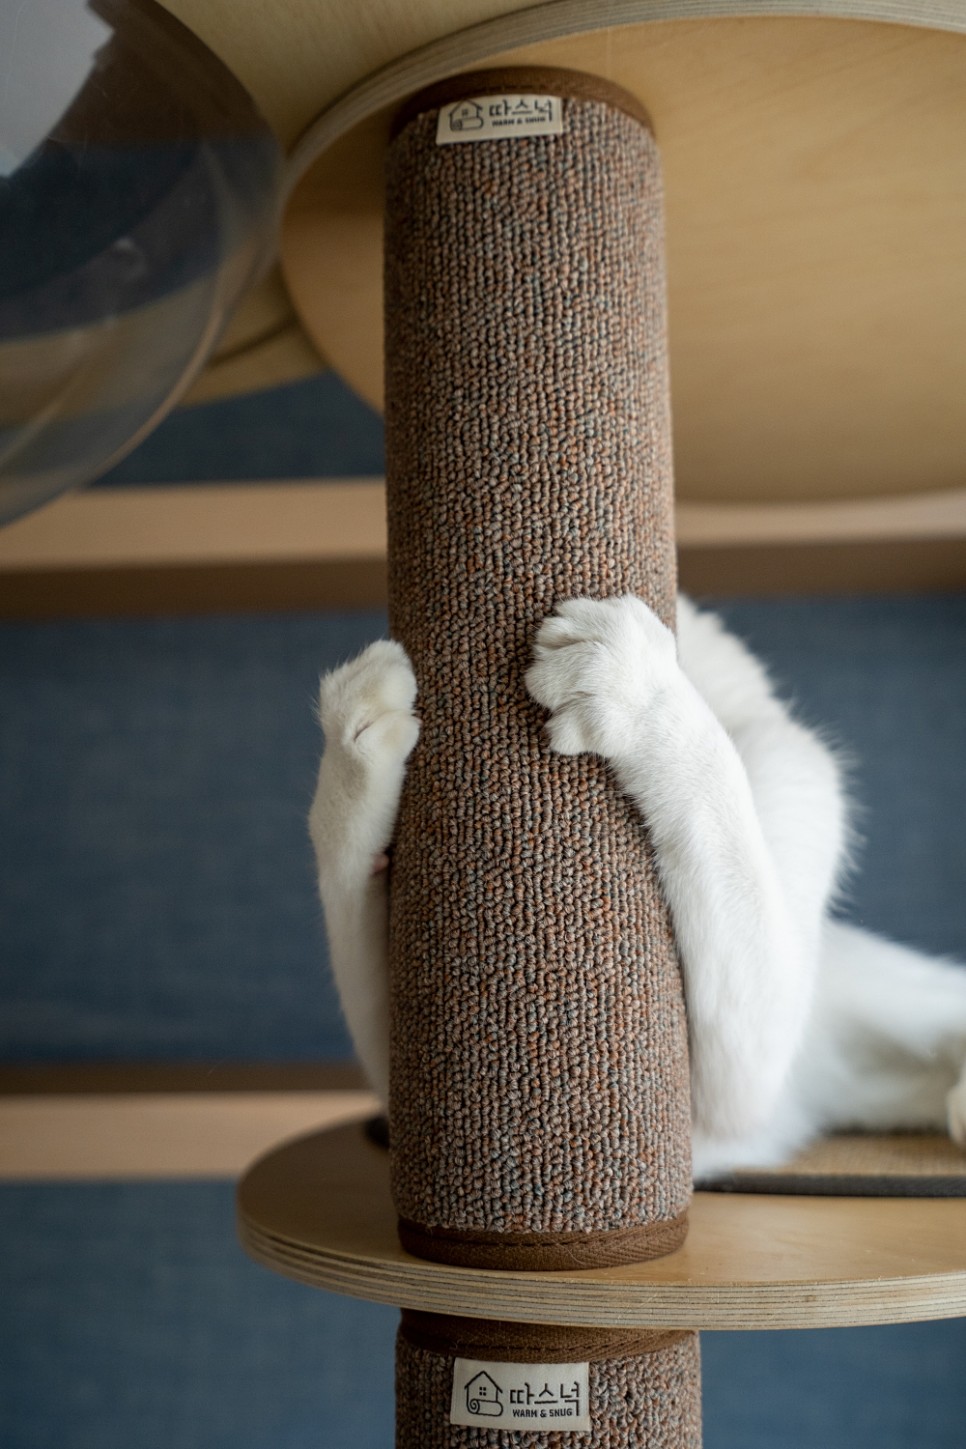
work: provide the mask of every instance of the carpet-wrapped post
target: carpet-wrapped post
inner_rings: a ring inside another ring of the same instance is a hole
[[[699,1341],[697,1333],[578,1328],[483,1321],[404,1311],[396,1345],[397,1449],[491,1449],[650,1449],[701,1449]]]
[[[483,1268],[557,1269],[626,1263],[673,1251],[685,1237],[691,1178],[686,1020],[673,939],[644,827],[600,759],[554,756],[523,684],[538,626],[562,599],[635,593],[674,625],[675,573],[661,182],[656,141],[636,100],[602,82],[568,72],[515,70],[463,76],[416,97],[398,119],[388,153],[386,260],[386,427],[391,631],[414,661],[422,730],[404,788],[391,874],[391,1178],[402,1244],[418,1256]],[[697,1337],[611,1354],[604,1343],[584,1365],[599,1401],[581,1438],[519,1418],[505,1439],[485,1410],[465,1428],[450,1422],[453,1365],[478,1358],[518,1364],[513,1338],[476,1356],[426,1345],[409,1323],[400,1332],[400,1448],[492,1443],[695,1446],[699,1441]],[[663,1420],[647,1404],[688,1402]],[[607,1405],[624,1395],[620,1430]],[[561,1362],[544,1349],[533,1362]]]

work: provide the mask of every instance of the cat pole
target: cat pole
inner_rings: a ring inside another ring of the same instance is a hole
[[[391,1179],[401,1241],[413,1255],[472,1268],[541,1270],[615,1265],[667,1254],[684,1240],[690,1189],[688,1070],[683,1002],[673,943],[643,827],[599,759],[553,755],[523,681],[539,623],[565,598],[636,593],[673,626],[675,591],[661,178],[656,142],[635,98],[593,78],[564,71],[515,69],[462,76],[416,96],[397,118],[388,154],[385,259],[387,489],[389,517],[390,632],[405,645],[416,671],[422,727],[403,795],[391,883]],[[692,1447],[700,1442],[698,1335],[515,1324],[406,1312],[397,1355],[397,1449],[451,1449],[473,1445],[589,1445]]]

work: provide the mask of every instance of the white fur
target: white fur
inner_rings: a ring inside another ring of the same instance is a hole
[[[777,698],[763,667],[715,616],[679,599],[676,639],[640,600],[630,597],[563,602],[538,631],[527,689],[548,711],[548,744],[561,754],[594,753],[606,759],[649,827],[681,955],[690,1032],[695,1175],[703,1179],[736,1165],[776,1163],[826,1128],[947,1127],[954,1139],[966,1148],[966,972],[832,920],[828,911],[849,852],[845,791],[837,759],[816,734],[795,722]],[[347,1020],[365,1069],[384,1101],[387,1093],[388,1021],[386,950],[388,874],[383,853],[391,840],[406,760],[418,737],[413,673],[402,647],[382,641],[322,680],[320,712],[327,739],[310,820],[335,977]]]

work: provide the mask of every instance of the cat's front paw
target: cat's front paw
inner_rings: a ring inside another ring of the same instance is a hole
[[[553,749],[562,754],[594,753],[611,760],[623,757],[639,746],[648,715],[658,698],[680,678],[674,636],[639,598],[627,596],[602,600],[576,599],[563,602],[542,624],[535,640],[534,662],[525,677],[529,695],[551,712],[546,727]]]
[[[403,647],[398,642],[382,640],[370,645],[356,659],[324,676],[321,681],[319,715],[327,741],[371,767],[383,764],[399,767],[405,763],[419,737],[419,721],[414,712],[417,688],[411,664]]]

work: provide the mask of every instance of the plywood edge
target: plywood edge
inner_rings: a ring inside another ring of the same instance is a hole
[[[504,14],[499,12],[401,54],[336,94],[299,136],[288,157],[284,190],[289,197],[312,164],[333,142],[365,118],[388,108],[424,86],[540,43],[638,25],[680,21],[711,22],[718,20],[835,20],[916,27],[960,33],[966,30],[966,17],[958,0],[679,0],[599,0],[591,7],[583,0],[546,0],[539,4],[523,4]]]

